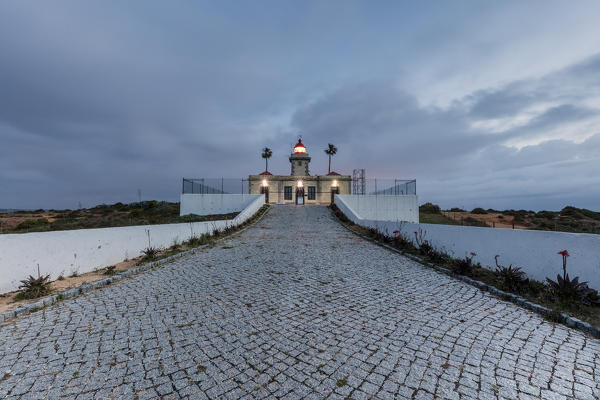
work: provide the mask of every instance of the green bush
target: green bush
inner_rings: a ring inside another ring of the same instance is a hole
[[[419,207],[419,211],[425,213],[439,214],[441,213],[441,209],[438,205],[427,202]]]
[[[474,208],[471,212],[473,214],[487,214],[488,212],[484,209],[480,207],[476,207],[478,208]]]
[[[18,225],[16,229],[21,230],[34,229],[38,229],[38,228],[47,226],[51,223],[45,218],[41,218],[37,219],[29,219],[24,221]]]

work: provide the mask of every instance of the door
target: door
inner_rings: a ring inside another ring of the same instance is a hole
[[[296,204],[299,205],[304,205],[304,188],[297,188],[296,193]]]
[[[334,204],[334,196],[335,194],[339,194],[339,187],[332,187],[331,190],[331,203],[329,204]]]
[[[269,187],[265,186],[261,186],[261,188],[260,193],[265,195],[265,203],[269,203]]]

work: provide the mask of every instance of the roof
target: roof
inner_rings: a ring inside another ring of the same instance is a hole
[[[264,176],[268,175],[272,175],[273,174],[267,171],[265,171],[259,174],[260,175],[266,175]]]
[[[325,175],[328,176],[342,176],[339,173],[332,171],[327,174]]]
[[[304,144],[302,142],[300,138],[299,138],[298,142],[294,147],[294,152],[296,153],[300,153],[298,152],[304,153],[306,152],[306,148]],[[303,151],[298,148],[304,149]],[[298,149],[299,149],[299,151],[295,150]]]

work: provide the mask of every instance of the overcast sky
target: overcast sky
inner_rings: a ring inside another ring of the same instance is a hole
[[[138,187],[145,199],[178,200],[182,177],[242,177],[265,170],[259,151],[266,146],[274,150],[269,169],[276,174],[289,174],[289,147],[301,134],[312,158],[311,173],[327,173],[326,143],[334,143],[339,150],[333,161],[333,170],[350,175],[354,168],[365,168],[369,177],[416,178],[420,203],[430,201],[444,206],[543,209],[559,210],[566,205],[600,209],[600,1],[509,1],[497,2],[467,1],[404,2],[302,1],[51,1],[4,0],[0,2],[0,208],[76,208],[80,201],[86,208],[101,203],[136,201]]]

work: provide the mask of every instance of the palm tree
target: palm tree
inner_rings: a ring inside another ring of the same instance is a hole
[[[332,144],[330,142],[328,145],[328,148],[324,150],[325,152],[329,157],[329,162],[328,173],[332,172],[331,171],[331,157],[336,154],[338,149]]]
[[[264,158],[266,163],[266,166],[265,171],[268,171],[268,159],[272,156],[272,152],[270,148],[266,147],[262,149],[262,158]]]

